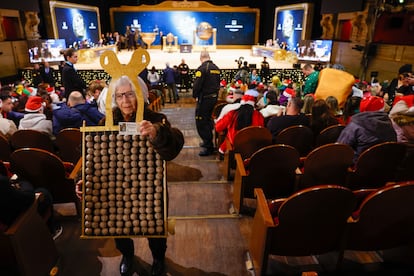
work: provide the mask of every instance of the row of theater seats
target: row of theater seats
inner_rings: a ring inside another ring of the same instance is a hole
[[[235,171],[233,193],[233,212],[243,212],[244,198],[253,198],[253,189],[262,188],[268,197],[273,198],[289,196],[294,192],[304,188],[322,184],[331,184],[344,186],[354,190],[363,188],[382,187],[386,182],[393,181],[414,180],[414,172],[412,168],[414,164],[414,157],[408,144],[393,142],[387,142],[372,146],[363,152],[353,164],[354,150],[348,145],[337,143],[329,143],[301,152],[299,147],[308,142],[296,144],[296,141],[301,141],[299,131],[311,129],[301,126],[289,128],[296,134],[290,139],[280,139],[276,136],[276,144],[272,144],[272,139],[268,129],[260,127],[249,127],[242,130],[237,134],[234,141],[233,154],[235,162]],[[227,162],[231,162],[229,158],[230,152],[227,152]]]
[[[337,264],[336,271],[339,275],[344,255],[347,251],[373,251],[391,249],[410,244],[413,240],[414,234],[414,181],[401,183],[390,183],[381,188],[359,191],[352,191],[346,187],[335,185],[321,185],[301,190],[287,198],[276,200],[269,202],[262,189],[255,189],[255,195],[257,199],[257,207],[252,226],[251,237],[249,243],[249,251],[256,275],[274,275],[269,264],[273,260],[270,255],[285,256],[314,256],[326,253],[337,254]]]

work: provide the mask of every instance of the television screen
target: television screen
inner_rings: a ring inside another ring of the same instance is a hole
[[[31,63],[36,63],[45,61],[50,62],[56,62],[63,61],[64,57],[61,51],[67,49],[65,39],[47,39],[45,40],[28,40],[29,58]]]
[[[332,40],[301,40],[297,49],[298,56],[298,60],[304,62],[304,61],[313,62],[330,62],[331,57],[332,45]]]

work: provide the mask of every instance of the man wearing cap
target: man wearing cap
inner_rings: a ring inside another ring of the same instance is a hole
[[[354,158],[354,162],[356,162],[360,154],[366,149],[377,144],[390,141],[397,141],[397,137],[392,125],[391,121],[388,116],[384,111],[385,103],[381,97],[375,96],[370,96],[362,99],[360,103],[360,113],[353,115],[351,121],[341,133],[337,141],[337,142],[347,144],[353,148],[355,153]]]
[[[27,101],[25,107],[25,111],[27,112],[24,116],[20,121],[18,130],[25,129],[30,129],[39,131],[43,132],[47,134],[51,137],[53,137],[52,128],[52,121],[46,119],[46,115],[43,113],[45,104],[42,98],[38,96],[30,96]]]
[[[212,119],[212,113],[217,100],[218,94],[220,87],[220,69],[210,60],[210,56],[207,51],[203,51],[200,55],[201,66],[196,70],[195,77],[193,84],[193,98],[195,98],[197,102],[195,115],[197,131],[202,141],[201,145],[204,149],[198,153],[201,156],[206,156],[211,155],[214,151],[213,136],[213,132],[214,123]]]

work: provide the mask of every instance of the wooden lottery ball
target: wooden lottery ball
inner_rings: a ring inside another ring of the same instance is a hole
[[[111,235],[115,235],[116,233],[116,228],[115,227],[111,227],[109,228],[109,232]]]
[[[141,227],[142,234],[143,233],[147,233],[147,227]]]
[[[101,184],[99,183],[95,183],[98,182],[97,180],[93,185],[93,187],[96,191],[97,190],[101,189]],[[99,180],[99,178],[97,179]]]
[[[143,227],[147,227],[148,224],[146,220],[141,220],[140,222],[140,226]]]
[[[102,228],[106,228],[107,224],[107,223],[102,221],[102,222],[99,223],[99,227]]]
[[[138,156],[135,154],[133,154],[131,156],[131,160],[134,161],[138,160]],[[131,148],[131,153],[132,153],[132,149]]]
[[[108,228],[102,228],[101,233],[103,236],[107,236],[109,231],[108,232]]]
[[[99,208],[99,212],[102,217],[101,218],[103,221],[103,217],[106,215],[107,215],[108,210],[106,209],[102,209],[104,208],[100,209]]]
[[[159,167],[163,165],[163,161],[161,160],[156,160],[155,163],[157,167]]]
[[[156,228],[156,232],[158,233],[162,233],[164,230],[165,229],[161,226],[157,226]]]
[[[86,168],[85,171],[86,174],[92,174],[93,172],[92,168]]]
[[[116,149],[116,153],[119,154],[123,154],[123,148],[121,147],[117,147]]]
[[[101,171],[101,175],[105,175],[104,176],[108,175],[108,171],[109,173],[108,169],[104,168],[102,168]]]
[[[154,199],[157,199],[158,200],[162,198],[162,194],[160,193],[155,193],[154,195]]]
[[[164,223],[165,222],[161,219],[157,219],[159,220],[156,220],[156,225],[158,226],[162,226]]]
[[[84,213],[88,215],[92,214],[92,209],[89,208],[85,208],[84,211]]]
[[[97,196],[92,196],[92,201],[94,202],[98,202],[99,201],[99,197]]]
[[[85,136],[85,140],[88,142],[89,142],[93,141],[93,139],[92,135],[89,135],[89,134]]]
[[[136,234],[140,233],[141,230],[140,227],[133,227],[133,232]]]
[[[116,180],[121,181],[123,180],[123,175],[121,174],[117,174],[116,176]]]
[[[102,135],[101,136],[101,141],[105,142],[108,141],[108,136],[104,134]]]
[[[108,206],[108,201],[100,203],[102,204],[102,208],[108,209],[109,205]]]
[[[148,168],[149,167],[153,167],[155,162],[152,160],[148,160],[147,163]]]
[[[120,228],[116,228],[116,234],[118,235],[122,235],[123,231],[123,228],[119,227]]]
[[[152,221],[154,217],[152,213],[147,213],[146,218],[147,221],[148,219],[148,222]],[[150,224],[149,226],[151,226]]]
[[[85,183],[85,187],[88,188],[92,188],[93,186],[93,182],[89,181],[88,181]]]
[[[155,232],[155,228],[153,227],[148,227],[148,233],[150,234],[154,234]]]
[[[86,156],[86,160],[89,161],[93,161],[94,157],[93,154],[87,154]]]
[[[116,205],[115,201],[109,201],[108,203],[109,207],[116,207]]]
[[[139,171],[138,168],[134,167],[136,168],[132,168],[131,170],[131,174],[138,174]]]
[[[107,222],[109,218],[107,215],[101,215],[101,221]]]
[[[112,187],[109,187],[108,189],[108,193],[110,196],[115,194],[115,191],[116,189]],[[113,199],[109,199],[111,200],[115,200],[115,196]],[[114,185],[115,187],[115,184]]]
[[[92,196],[90,195],[86,195],[85,198],[86,201],[92,201]]]
[[[122,203],[123,197],[123,195],[121,194],[116,194],[116,199],[117,201]]]
[[[163,184],[162,183],[160,179],[158,179],[154,180],[154,182],[155,186],[159,186]]]
[[[151,207],[156,203],[152,201],[151,201],[147,201],[146,204],[147,207]]]
[[[101,183],[101,188],[104,189],[108,189],[109,185],[108,184],[108,177],[106,176],[102,176],[100,177]]]
[[[132,202],[131,201],[127,201],[124,203],[125,207],[126,208],[131,208],[132,206]]]
[[[129,195],[123,195],[123,201],[128,201],[129,199]]]
[[[157,213],[161,213],[162,209],[160,206],[155,206],[154,208],[154,212]]]
[[[143,147],[147,146],[146,145],[145,141],[140,141],[139,143],[139,147],[143,148]]]
[[[130,163],[126,162],[123,162],[122,168],[125,169],[129,169],[130,167]],[[130,170],[129,173],[130,175]]]
[[[152,146],[149,140],[146,140],[146,145],[147,147],[151,147]]]
[[[140,221],[138,220],[133,220],[132,223],[133,226],[136,227],[140,225]]]
[[[94,142],[99,143],[101,141],[100,136],[96,136],[98,135],[94,136]]]
[[[116,214],[116,208],[114,207],[110,207],[109,209],[109,213],[112,215]],[[109,218],[112,219],[116,219],[114,218]]]
[[[102,157],[101,158],[103,164],[108,164],[109,160],[109,158],[107,154],[108,153],[102,154],[102,151],[101,153]]]
[[[145,210],[146,214],[152,214],[153,213],[153,209],[150,205],[149,207],[146,207]]]
[[[99,143],[95,143],[93,147],[95,151],[94,150],[94,155],[99,155],[100,154],[100,150],[101,148]]]
[[[154,182],[151,180],[147,180],[146,182],[146,186],[149,187],[153,187],[154,186]]]
[[[115,225],[116,215],[114,214],[110,214],[109,217],[108,226],[113,226]]]
[[[86,145],[87,148],[93,148],[94,147],[94,143],[92,142],[87,142]]]
[[[122,221],[123,214],[121,213],[117,213],[116,218],[117,221]],[[119,211],[121,212],[124,210]]]
[[[116,170],[116,172],[118,175],[117,174],[117,179],[119,179],[118,176],[121,176],[122,178],[123,171],[122,167],[118,167]]]
[[[128,220],[125,221],[125,227],[129,227],[128,228],[132,227],[132,223],[129,219],[128,217]]]
[[[146,167],[140,167],[140,171],[139,169],[140,174],[146,174],[147,172],[147,171]]]
[[[87,168],[92,168],[93,166],[93,162],[89,161],[87,161],[86,160],[85,165]]]
[[[124,208],[124,214],[129,215],[131,213],[131,209],[129,208]]]
[[[131,193],[131,189],[129,188],[125,188],[124,191],[125,196],[126,195],[130,195]]]
[[[148,147],[147,150],[148,153],[153,153],[154,151],[153,147],[151,146],[152,147]]]
[[[129,135],[124,135],[123,140],[126,141],[130,141],[131,140],[131,136]]]
[[[109,137],[108,137],[110,141],[115,141],[116,139],[116,135],[114,134],[109,134]]]
[[[139,210],[140,215],[141,214],[145,214],[146,212],[146,208],[144,207],[140,207]],[[144,216],[143,220],[145,218]]]
[[[119,227],[123,227],[124,223],[122,220],[118,220],[116,223],[116,226]]]
[[[107,194],[107,189],[101,189],[100,192],[102,196],[106,196]]]
[[[91,215],[86,214],[85,216],[85,220],[88,221],[92,221],[93,216]]]
[[[108,155],[110,156],[110,160],[112,160],[116,159],[116,155],[115,158],[113,157],[116,152],[116,149],[114,148],[109,148],[108,151]]]
[[[162,158],[160,154],[156,152],[155,154],[155,158],[158,160],[162,160]]]
[[[138,197],[139,200],[141,201],[145,200],[146,197],[145,194],[139,194]]]
[[[119,208],[123,207],[124,203],[123,204],[122,200],[120,200],[116,202],[116,206]],[[120,196],[122,197],[121,194]]]
[[[115,194],[111,193],[108,195],[108,199],[111,201],[114,201],[115,199]]]
[[[142,160],[138,162],[138,166],[141,167],[145,167],[146,166],[146,162]]]
[[[134,147],[133,146],[130,150],[131,154],[137,154],[138,153],[138,149]]]
[[[138,219],[138,215],[134,213],[131,213],[130,216],[130,220],[132,220],[133,221]]]
[[[124,158],[124,156],[121,152],[121,154],[117,154],[117,160],[123,162]],[[120,163],[119,162],[117,163],[118,167],[123,167],[121,166],[123,165],[119,166]]]
[[[132,181],[132,187],[136,187],[134,188],[139,187],[139,182],[137,181]]]
[[[152,167],[148,167],[148,173],[152,174],[153,175],[155,173],[155,169]],[[150,162],[149,160],[148,162]]]
[[[92,224],[90,221],[85,221],[85,225],[84,223],[85,227],[90,228]]]
[[[94,196],[98,196],[99,194],[99,190],[92,190],[92,195]]]
[[[85,234],[88,235],[92,235],[93,234],[93,230],[90,228],[85,228]]]
[[[145,182],[146,176],[145,174],[141,173],[138,175],[138,180]],[[139,168],[134,168],[131,170],[137,169]]]
[[[155,192],[160,193],[163,191],[163,187],[161,186],[156,186],[155,188]]]
[[[95,182],[100,182],[100,177],[96,176],[94,176],[93,175],[92,182],[97,183]]]
[[[131,148],[131,144],[129,143],[124,143],[123,146],[124,151],[122,152],[125,154],[129,154],[130,152],[129,148],[130,149]]]
[[[101,203],[100,202],[96,202],[95,204],[94,202],[94,208],[97,209],[101,208]]]
[[[129,214],[124,214],[122,217],[123,221],[126,221],[124,222],[129,221]]]
[[[160,213],[155,213],[154,217],[155,217],[156,220],[161,219],[162,219],[162,214]]]
[[[161,200],[154,200],[154,205],[157,206],[161,206],[161,202],[162,204]]]
[[[141,154],[145,154],[147,151],[145,147],[141,147],[139,150],[140,155]]]
[[[116,166],[116,162],[111,161],[110,163],[109,161],[109,166],[108,173],[110,176],[110,180],[115,180],[116,176],[115,178],[116,168],[115,170]]]
[[[101,176],[101,171],[99,170],[95,170],[94,172],[95,176]]]
[[[93,213],[95,216],[99,216],[100,214],[100,209],[95,209],[94,208]]]
[[[137,147],[139,146],[139,142],[134,140],[133,142],[132,140],[132,147],[136,148]]]
[[[115,190],[117,194],[122,194],[123,192],[123,191],[122,187],[117,187]]]
[[[125,142],[121,141],[117,141],[116,144],[117,150],[120,149],[122,150],[123,146],[123,143]]]
[[[147,180],[147,185],[146,192],[149,194],[153,194],[154,190],[152,182],[148,181]]]
[[[85,205],[87,208],[92,208],[93,207],[93,203],[91,202],[86,202]]]
[[[138,207],[139,205],[139,201],[136,200],[132,202],[132,204],[134,207]]]
[[[99,222],[100,221],[100,217],[96,215],[93,216],[93,221],[95,222]]]
[[[93,177],[92,175],[86,175],[86,181],[92,181]]]
[[[140,190],[140,194],[145,194],[146,192],[146,188],[145,187],[141,187]]]
[[[125,149],[123,153],[124,155],[124,162],[129,163],[131,162],[131,158],[129,154],[130,153],[125,151]]]
[[[142,221],[146,219],[146,214],[140,214],[139,217],[140,220]]]
[[[153,200],[153,194],[147,194],[146,197],[147,200]]]
[[[132,209],[132,213],[138,214],[137,213],[139,212],[139,208],[135,207],[132,207],[131,211]]]
[[[93,157],[94,151],[93,147],[88,148],[86,150],[86,152],[88,155],[92,155]]]
[[[147,174],[147,179],[152,180],[155,178],[154,174],[150,173]]]
[[[146,161],[146,155],[144,154],[139,154],[139,160]]]
[[[130,180],[135,181],[139,178],[138,177],[136,174],[131,174],[130,176]]]
[[[131,190],[131,194],[138,194],[139,190],[138,187],[132,187]]]
[[[116,135],[116,140],[119,141],[123,141],[123,135],[119,134]]]

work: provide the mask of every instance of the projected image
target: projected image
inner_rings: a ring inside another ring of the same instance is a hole
[[[51,2],[51,10],[55,35],[57,38],[65,39],[68,47],[90,47],[97,43],[98,43],[100,35],[100,27],[98,8],[88,6],[78,5],[61,2]]]
[[[133,12],[115,11],[112,15],[114,19],[114,30],[124,34],[127,26],[137,31],[148,32],[155,32],[159,34],[153,45],[161,45],[161,35],[166,36],[169,32],[178,37],[178,44],[189,43],[193,42],[194,31],[196,30],[200,23],[205,22],[209,23],[212,27],[217,29],[217,45],[250,45],[255,44],[256,12],[206,12],[184,11],[137,11]],[[212,37],[208,40],[198,41],[202,44],[211,45]]]
[[[45,61],[50,62],[55,62],[64,60],[63,54],[60,52],[66,48],[66,43],[64,39],[48,39],[46,40],[28,40],[29,55],[29,59],[31,63],[37,63]]]
[[[296,51],[298,45],[300,41],[306,37],[308,14],[311,13],[308,8],[308,4],[301,4],[297,5],[293,5],[278,7],[276,8],[275,13],[274,39],[280,47],[289,51]]]
[[[322,62],[330,62],[332,47],[332,40],[302,40],[297,48],[298,58],[299,61]]]

